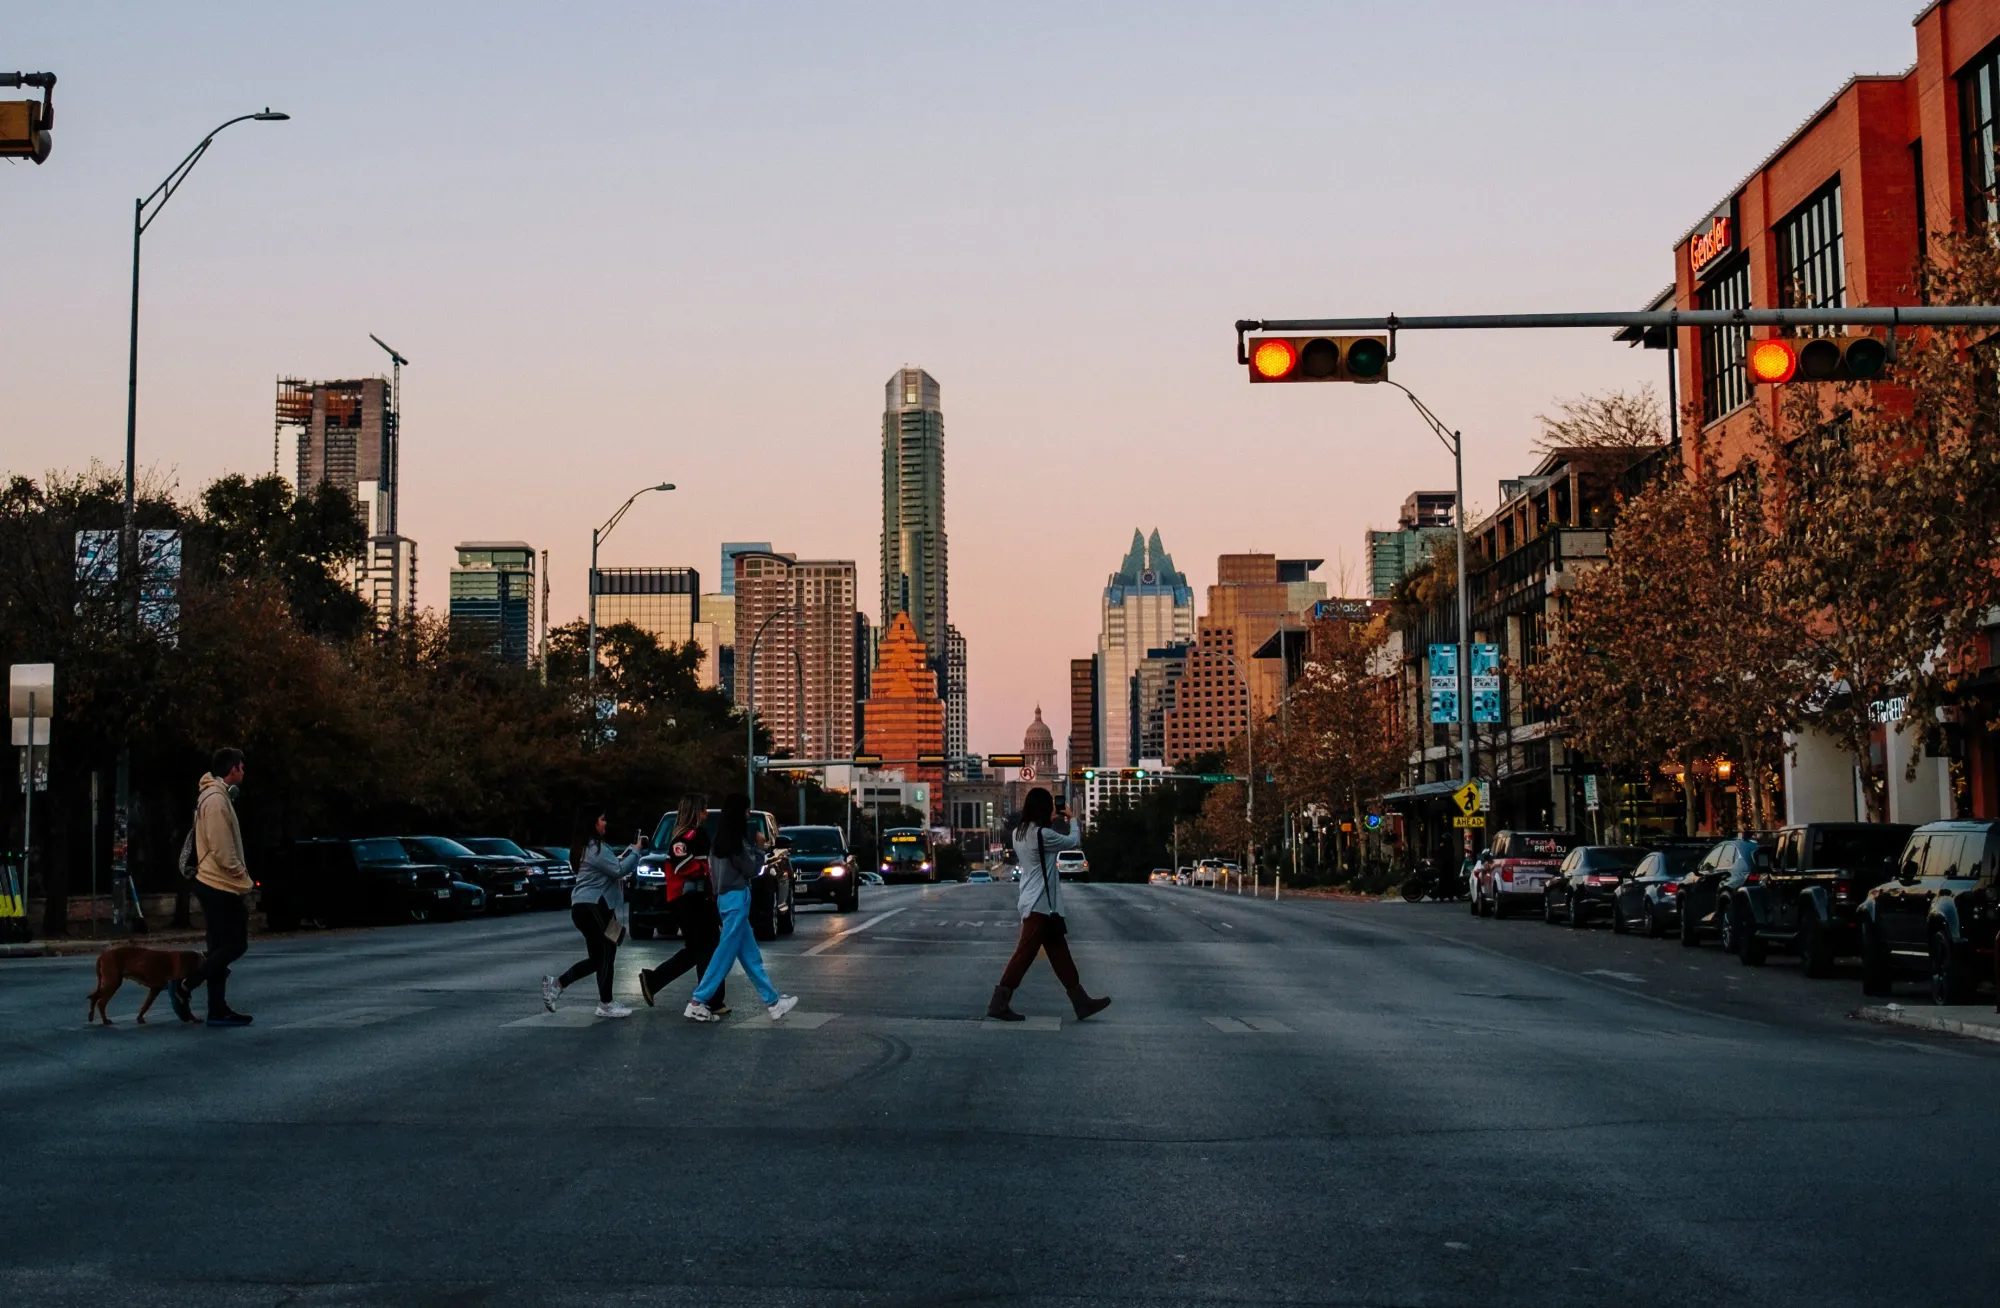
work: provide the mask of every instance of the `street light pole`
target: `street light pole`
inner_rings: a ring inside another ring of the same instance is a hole
[[[783,606],[773,611],[760,624],[751,643],[748,663],[743,673],[746,679],[745,689],[746,755],[746,794],[754,810],[756,764],[754,744],[755,715],[754,708],[755,676],[757,652],[766,631],[772,622],[782,615],[796,612],[797,604]]]
[[[1235,667],[1246,689],[1246,872],[1254,873],[1255,842],[1254,825],[1254,785],[1255,781],[1254,746],[1255,709],[1253,688],[1247,669],[1238,656],[1231,654],[1224,654]],[[1239,876],[1237,893],[1241,893],[1241,877]]]
[[[222,130],[242,121],[286,121],[290,115],[267,109],[233,118],[209,132],[148,196],[135,200],[133,233],[128,365],[128,406],[123,485],[123,510],[118,552],[119,580],[126,636],[137,635],[139,591],[136,516],[136,411],[141,253],[143,235]],[[114,923],[121,923],[130,868],[128,856],[131,772],[130,739],[121,742],[116,765],[112,859],[111,871],[115,898]]]
[[[598,709],[594,694],[594,684],[597,668],[597,634],[598,556],[600,543],[611,532],[640,496],[651,491],[669,492],[677,489],[673,483],[664,482],[635,491],[601,527],[593,529],[590,568],[588,580],[588,637],[586,682],[592,720],[591,740],[594,744],[597,735]]]

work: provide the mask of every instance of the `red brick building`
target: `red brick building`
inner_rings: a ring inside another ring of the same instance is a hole
[[[1996,146],[2000,146],[2000,0],[1937,0],[1914,18],[1915,61],[1901,74],[1854,76],[1677,243],[1671,304],[1680,308],[1848,307],[1910,304],[1926,236],[2000,220],[2000,175],[1996,175]],[[1749,341],[1770,333],[1760,328],[1681,329],[1677,380],[1684,411],[1695,415],[1680,433],[1689,458],[1714,454],[1725,477],[1755,493],[1754,417],[1760,409],[1775,428],[1778,388],[1751,388],[1741,363]],[[2000,816],[2000,777],[1995,777],[1995,737],[1984,725],[1996,716],[1994,642],[1990,629],[1974,693],[1987,701],[1957,729],[1948,757],[1926,758],[1915,782],[1889,767],[1892,818],[1913,822],[1966,814]],[[1824,742],[1803,739],[1785,778],[1792,821],[1830,819],[1853,813],[1852,765]]]

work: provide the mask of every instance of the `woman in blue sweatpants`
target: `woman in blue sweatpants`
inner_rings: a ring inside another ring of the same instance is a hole
[[[740,963],[775,1022],[797,1005],[796,997],[781,994],[766,975],[761,954],[750,926],[751,883],[762,864],[762,845],[748,834],[748,796],[735,792],[725,798],[710,853],[711,876],[721,923],[721,934],[708,966],[683,1014],[690,1020],[705,1022],[718,1020],[707,1004],[720,989],[733,963]]]

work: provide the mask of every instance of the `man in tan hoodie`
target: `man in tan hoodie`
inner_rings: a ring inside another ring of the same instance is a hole
[[[194,1021],[189,997],[195,986],[207,985],[207,1024],[212,1027],[247,1027],[253,1019],[230,1008],[225,997],[230,965],[246,953],[248,941],[248,897],[255,886],[247,870],[239,824],[234,811],[232,793],[244,777],[244,757],[240,749],[222,748],[213,755],[211,770],[200,781],[194,827],[198,865],[195,890],[203,909],[208,948],[200,968],[187,979],[171,983],[169,993],[176,1013],[184,1021]]]

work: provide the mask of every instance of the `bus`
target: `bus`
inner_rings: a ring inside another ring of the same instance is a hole
[[[886,882],[938,881],[938,876],[929,833],[927,828],[893,828],[883,832],[879,871]]]

